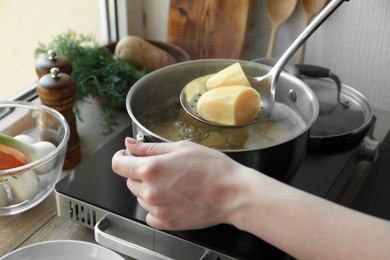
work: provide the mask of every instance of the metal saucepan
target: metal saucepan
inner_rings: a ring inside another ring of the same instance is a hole
[[[327,68],[306,64],[297,64],[296,67],[301,75],[300,77],[313,91],[319,101],[319,115],[317,120],[311,129],[310,133],[309,148],[310,152],[333,152],[348,149],[352,146],[361,141],[368,131],[374,119],[373,113],[371,107],[365,97],[359,92],[352,87],[342,83],[341,79]]]
[[[276,94],[277,107],[269,117],[269,127],[264,131],[255,129],[253,139],[253,130],[246,140],[244,147],[215,148],[225,153],[242,164],[260,171],[279,180],[285,181],[290,178],[300,165],[305,155],[308,142],[309,130],[317,118],[319,110],[318,100],[312,90],[302,81],[288,73],[282,72],[280,77]],[[194,79],[206,75],[214,73],[238,61],[237,60],[217,59],[204,59],[184,62],[168,66],[148,74],[133,85],[128,93],[126,102],[128,112],[132,120],[133,136],[140,140],[155,142],[168,142],[177,140],[177,133],[172,137],[166,133],[157,133],[150,123],[154,120],[158,121],[164,131],[168,131],[175,123],[168,122],[167,115],[175,115],[182,112],[179,100],[179,96],[183,86]],[[270,70],[270,66],[248,61],[239,61],[247,76],[263,74]],[[298,129],[291,130],[283,125],[280,129],[273,126],[278,124],[279,118],[286,119],[290,118],[292,122],[299,121],[303,122]],[[207,125],[194,119],[188,122],[185,118],[186,125],[183,130],[191,133]],[[216,127],[207,132],[202,132],[208,139],[212,133],[219,135],[220,128]],[[170,107],[164,107],[170,102],[175,103],[180,107],[178,111]],[[258,144],[256,139],[263,139],[272,134],[272,138]],[[248,131],[246,127],[233,131]],[[179,140],[188,138],[179,136]],[[232,139],[229,135],[225,140]],[[259,124],[268,124],[261,121]]]
[[[348,149],[360,142],[367,133],[375,119],[370,105],[363,95],[352,87],[342,83],[341,79],[329,69],[324,67],[308,64],[287,64],[284,69],[288,73],[303,80],[314,92],[319,102],[319,115],[316,121],[310,129],[309,144],[308,151],[314,153],[332,153]],[[272,66],[276,63],[276,60],[271,58],[259,58],[252,61],[259,63]]]

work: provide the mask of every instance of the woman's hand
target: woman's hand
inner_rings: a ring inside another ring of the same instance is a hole
[[[187,141],[168,143],[137,143],[134,139],[126,138],[126,147],[135,156],[126,156],[124,150],[117,152],[112,159],[113,170],[118,174],[128,178],[127,184],[129,188],[138,198],[139,203],[149,212],[146,218],[148,224],[159,229],[174,230],[197,229],[221,223],[231,224],[242,230],[249,232],[283,250],[298,259],[390,259],[389,242],[390,222],[351,210],[331,202],[306,193],[237,163],[222,153]]]
[[[228,223],[232,212],[240,206],[236,195],[240,192],[238,175],[247,168],[237,163],[221,152],[214,150],[186,141],[170,143],[142,143],[130,138],[126,138],[125,145],[133,156],[126,156],[124,149],[113,155],[112,164],[113,171],[124,177],[128,178],[127,185],[134,195],[138,197],[138,202],[149,213],[146,218],[147,223],[155,228],[168,230],[191,229],[201,228],[221,223]]]

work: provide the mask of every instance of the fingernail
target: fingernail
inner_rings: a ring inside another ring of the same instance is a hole
[[[137,142],[137,140],[133,138],[129,137],[126,137],[125,140],[126,143],[131,144],[136,144]]]

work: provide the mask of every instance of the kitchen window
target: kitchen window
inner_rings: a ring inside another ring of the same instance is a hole
[[[77,33],[89,35],[94,35],[99,43],[104,43],[116,38],[116,23],[111,21],[115,10],[116,0],[85,0],[81,1],[77,0],[69,0],[65,1],[57,0],[1,0],[0,5],[1,14],[0,17],[0,26],[2,35],[0,46],[0,99],[9,99],[18,94],[23,90],[29,88],[37,79],[35,72],[35,62],[34,51],[39,43],[47,43],[52,42],[52,37],[71,30]]]

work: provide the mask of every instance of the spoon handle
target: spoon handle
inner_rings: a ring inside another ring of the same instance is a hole
[[[303,31],[285,52],[277,62],[271,71],[275,76],[275,80],[277,80],[283,68],[294,54],[299,48],[318,28],[343,2],[349,0],[332,0],[312,21]]]
[[[303,43],[299,50],[298,57],[297,56],[297,61],[296,63],[298,64],[302,64],[304,61],[305,54],[306,48],[306,43]],[[314,16],[307,16],[306,21],[306,25],[308,25],[309,24],[311,20]]]
[[[268,58],[272,58],[274,53],[275,43],[276,34],[279,27],[278,25],[272,25],[271,32],[270,40],[269,43],[266,56]]]

